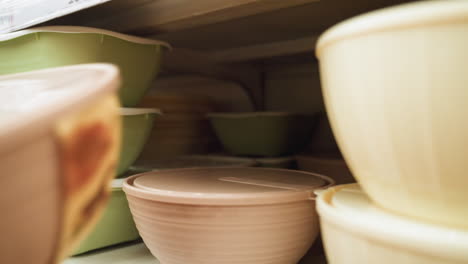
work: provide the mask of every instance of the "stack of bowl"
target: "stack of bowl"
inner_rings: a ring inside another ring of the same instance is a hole
[[[468,192],[464,189],[468,184],[467,170],[468,126],[466,100],[468,93],[466,86],[468,79],[468,1],[430,1],[409,4],[373,12],[340,24],[331,29],[320,38],[316,51],[319,58],[326,104],[332,126],[342,153],[362,189],[355,185],[341,186],[321,194],[318,205],[326,251],[330,264],[361,263],[396,263],[427,264],[468,263]]]
[[[160,159],[184,155],[209,153],[218,149],[219,145],[206,117],[206,113],[216,110],[216,106],[209,97],[187,93],[173,93],[156,91],[152,91],[145,97],[139,105],[143,107],[156,107],[162,110],[165,115],[157,116],[155,122],[154,127],[147,143],[143,150],[138,162],[149,164]]]
[[[122,175],[136,159],[140,153],[148,137],[158,110],[150,109],[134,108],[140,101],[161,69],[162,52],[169,47],[166,43],[155,40],[131,36],[105,30],[85,27],[63,26],[51,26],[34,28],[6,34],[0,36],[0,74],[21,72],[51,67],[94,62],[105,62],[115,64],[119,68],[122,79],[122,85],[118,93],[121,106],[122,129],[120,159],[117,166],[117,175]],[[99,235],[92,234],[88,241],[83,242],[78,252],[92,249],[134,238],[132,234],[125,231],[125,228],[116,228],[114,236],[103,240],[95,239]],[[109,205],[113,208],[107,208],[106,213],[122,210],[121,215],[129,214],[127,206],[121,202],[122,195],[118,196],[114,190]],[[101,229],[109,223],[100,223],[97,229]],[[102,221],[106,222],[108,218],[106,215]],[[126,233],[130,235],[125,238]],[[120,217],[117,213],[115,217]]]
[[[210,113],[208,116],[216,134],[226,151],[231,154],[238,156],[255,157],[265,167],[271,166],[275,167],[290,166],[294,164],[294,158],[287,157],[302,150],[307,144],[315,125],[316,116],[313,114],[303,114],[287,112],[247,112],[237,113],[220,112],[216,113]]]
[[[119,68],[122,79],[122,83],[119,93],[120,104],[124,107],[135,107],[150,87],[153,80],[159,73],[161,66],[162,52],[170,46],[166,43],[160,41],[132,36],[106,30],[86,27],[68,26],[51,26],[33,28],[6,34],[0,35],[0,74],[14,73],[46,68],[84,63],[103,62],[115,64]],[[147,133],[139,133],[135,131],[146,131],[151,128],[156,110],[150,109],[122,109],[123,129],[121,158],[117,174],[122,174],[137,157],[143,146],[142,142],[147,139]],[[138,148],[128,142],[139,141]]]

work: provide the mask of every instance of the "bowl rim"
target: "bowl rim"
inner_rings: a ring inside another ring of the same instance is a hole
[[[329,45],[348,39],[360,37],[375,33],[416,28],[422,28],[436,25],[447,24],[468,23],[466,18],[468,15],[468,1],[446,0],[441,0],[437,1],[420,1],[411,3],[407,3],[380,9],[356,16],[339,23],[326,30],[319,38],[316,45],[316,56],[320,59],[324,51]]]
[[[457,259],[465,262],[468,258],[468,230],[452,228],[434,224],[426,223],[422,220],[415,219],[403,216],[381,209],[371,201],[366,204],[360,203],[355,210],[340,210],[333,206],[332,201],[333,196],[338,192],[349,187],[351,192],[356,192],[360,184],[345,184],[334,186],[322,191],[317,192],[317,210],[321,222],[326,223],[340,229],[340,232],[348,233],[356,237],[362,237],[398,248],[403,248],[407,250],[419,252],[424,252],[430,255],[442,257],[449,259]],[[356,212],[363,209],[372,209],[378,212],[377,216],[370,219],[369,214]]]
[[[202,206],[202,205],[219,206],[246,206],[272,204],[286,203],[310,200],[311,203],[315,198],[314,191],[327,188],[335,184],[335,182],[332,178],[316,173],[294,170],[275,168],[249,167],[233,167],[227,166],[225,167],[208,167],[192,168],[172,169],[146,172],[134,175],[126,178],[123,184],[123,189],[127,196],[132,196],[147,200],[175,204],[186,204]],[[141,176],[145,176],[156,173],[168,173],[181,171],[200,170],[219,170],[221,169],[237,170],[242,169],[261,170],[265,171],[268,170],[281,171],[287,173],[297,173],[317,177],[323,180],[323,185],[317,187],[309,190],[291,191],[280,190],[276,191],[252,194],[232,196],[232,194],[214,193],[206,196],[194,195],[194,193],[182,192],[152,191],[137,187],[133,185],[134,180]]]
[[[147,45],[160,45],[169,49],[173,49],[169,43],[163,41],[135,36],[112,31],[98,28],[87,27],[81,26],[44,26],[42,27],[36,27],[22,30],[10,33],[0,35],[0,41],[5,41],[17,38],[25,35],[37,33],[56,33],[79,34],[100,34],[110,36],[130,42]]]

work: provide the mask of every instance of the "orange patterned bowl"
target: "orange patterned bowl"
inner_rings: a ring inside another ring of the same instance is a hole
[[[1,247],[0,263],[32,263],[43,264],[56,263],[68,255],[95,223],[109,195],[109,182],[115,174],[115,166],[118,156],[120,137],[119,107],[116,92],[119,83],[117,70],[114,66],[103,64],[92,64],[64,67],[19,74],[0,76],[0,168],[2,175],[0,182],[4,189],[0,194],[0,210],[4,213],[0,219]]]

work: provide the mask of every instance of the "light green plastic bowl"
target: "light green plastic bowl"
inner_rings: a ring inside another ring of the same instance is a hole
[[[208,115],[216,134],[227,151],[234,155],[253,156],[273,157],[295,153],[305,148],[311,137],[316,121],[316,115],[312,114],[300,114],[285,112],[247,112],[243,113],[212,113]]]
[[[124,179],[115,179],[113,182],[111,197],[101,219],[87,238],[81,243],[79,247],[74,253],[75,255],[84,253],[93,250],[125,242],[136,240],[140,237],[131,214],[126,197],[122,189],[122,183]]]
[[[152,81],[160,71],[162,52],[165,48],[171,48],[168,44],[160,41],[136,37],[105,30],[84,27],[64,26],[49,26],[29,29],[7,34],[0,35],[0,75],[5,74],[22,72],[52,67],[76,64],[100,62],[112,63],[119,67],[122,78],[122,85],[119,91],[119,96],[122,106],[129,107],[137,105],[150,86]]]
[[[121,175],[133,164],[140,154],[150,135],[156,115],[161,113],[158,109],[146,108],[121,108],[122,124],[122,137],[120,158],[117,169],[117,175]]]

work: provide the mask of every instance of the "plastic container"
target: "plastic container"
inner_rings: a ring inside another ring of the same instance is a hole
[[[112,63],[119,67],[122,77],[122,86],[119,90],[119,97],[122,105],[126,107],[132,107],[136,105],[151,86],[152,81],[160,71],[162,53],[165,48],[169,48],[168,44],[160,41],[132,36],[106,30],[86,27],[66,26],[47,26],[28,29],[6,34],[0,35],[0,74],[14,73],[53,67],[76,64],[102,62]]]
[[[373,200],[380,206],[389,210],[428,221],[457,227],[468,228],[468,191],[467,163],[468,147],[468,125],[466,101],[468,97],[468,53],[465,49],[468,45],[468,1],[449,1],[418,2],[377,11],[351,19],[332,28],[319,38],[316,51],[319,57],[325,102],[332,127],[341,151],[356,178]]]
[[[357,182],[356,181],[353,176],[346,163],[343,159],[339,153],[324,153],[320,154],[307,154],[297,155],[296,158],[299,170],[302,170],[321,174],[333,178],[337,184],[344,184]]]
[[[3,213],[0,228],[1,237],[0,242],[0,263],[34,263],[41,264],[58,263],[70,253],[76,245],[92,228],[97,221],[109,195],[108,183],[114,176],[114,167],[118,157],[120,137],[120,124],[118,100],[116,95],[118,84],[118,69],[111,65],[99,64],[92,64],[57,68],[12,75],[0,76],[0,169],[2,173],[0,183],[4,188],[0,195],[0,209]]]
[[[152,129],[156,115],[161,113],[158,109],[144,108],[121,108],[122,122],[122,146],[117,171],[117,175],[122,175],[127,170],[129,166],[133,164],[140,154],[148,139]]]
[[[80,245],[74,253],[75,255],[101,248],[121,243],[135,240],[139,238],[138,230],[137,230],[130,211],[126,197],[122,189],[122,183],[124,179],[114,179],[112,183],[112,191],[111,196],[102,217],[97,224],[94,229]]]
[[[298,151],[305,147],[312,133],[315,123],[315,115],[300,114],[285,112],[247,112],[243,113],[210,113],[208,116],[214,129],[216,134],[226,150],[232,154],[236,155],[259,156],[278,156],[290,154]]]
[[[402,264],[460,264],[468,262],[468,231],[429,224],[385,211],[372,202],[357,184],[337,186],[322,192],[317,199],[317,208],[320,218],[321,231],[327,257],[329,264],[347,264],[368,263],[391,264],[397,263]]]
[[[179,169],[150,172],[129,177],[123,184],[135,222],[144,242],[156,258],[163,263],[172,264],[195,263],[253,263],[274,264],[297,263],[312,244],[318,234],[318,225],[313,190],[325,188],[334,182],[329,178],[311,173],[278,169],[256,168],[241,168],[226,167],[222,168],[211,168]]]

